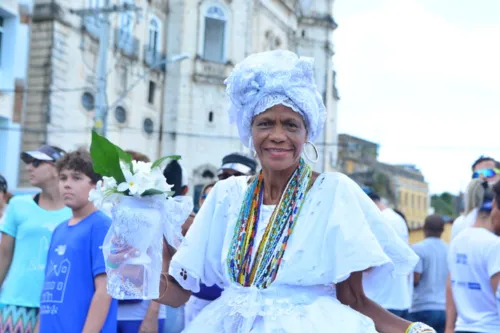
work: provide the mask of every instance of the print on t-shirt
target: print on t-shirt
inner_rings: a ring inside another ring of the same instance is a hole
[[[51,260],[47,263],[46,274],[46,279],[42,292],[41,301],[43,305],[39,312],[43,313],[57,314],[58,304],[63,303],[67,285],[71,270],[71,263],[69,259],[65,257],[66,245],[60,245],[53,250],[57,253],[57,256],[50,256]]]

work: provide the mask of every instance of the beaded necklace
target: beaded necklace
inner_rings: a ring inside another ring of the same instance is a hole
[[[294,172],[287,185],[278,204],[272,214],[256,253],[255,258],[252,263],[255,239],[260,217],[260,210],[263,200],[264,181],[262,171],[251,183],[246,192],[229,250],[227,262],[231,280],[247,287],[253,285],[261,289],[267,288],[275,279],[283,256],[305,198],[306,193],[310,186],[312,175],[312,170],[301,157],[298,168]]]

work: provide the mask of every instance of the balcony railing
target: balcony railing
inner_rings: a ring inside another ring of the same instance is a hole
[[[119,29],[115,29],[115,47],[118,49],[126,56],[133,59],[137,59],[139,52],[139,43],[138,39],[132,36],[130,32],[125,30]]]
[[[145,45],[144,46],[144,63],[153,70],[160,71],[165,71],[166,69],[166,63],[162,63],[161,65],[157,66],[156,65],[165,59],[165,55],[154,48],[147,44]]]
[[[99,38],[100,28],[100,22],[98,17],[96,16],[85,16],[83,20],[83,25],[85,30],[94,38]]]

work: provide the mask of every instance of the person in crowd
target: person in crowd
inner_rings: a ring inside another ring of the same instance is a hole
[[[228,178],[232,176],[250,176],[255,174],[257,165],[257,162],[252,158],[240,153],[232,153],[225,156],[222,161],[222,165],[219,169],[217,175],[219,180],[223,180]]]
[[[200,283],[200,291],[197,293],[193,293],[188,301],[185,306],[184,312],[185,316],[184,322],[186,326],[195,319],[198,314],[209,304],[219,297],[222,293],[222,289],[215,285],[209,287]],[[201,193],[199,200],[199,205],[201,208],[203,204],[208,196],[208,195],[215,185],[215,183],[210,183],[205,185]]]
[[[112,299],[107,292],[107,281],[104,258],[101,248],[105,237],[111,224],[110,218],[96,208],[88,199],[91,190],[102,177],[94,172],[90,154],[87,150],[79,149],[64,156],[56,164],[59,176],[59,189],[65,204],[72,210],[72,215],[69,220],[58,225],[54,230],[48,253],[43,289],[40,298],[39,333],[70,333],[91,332],[116,333],[117,325],[117,301]]]
[[[163,332],[166,318],[166,306],[160,304],[156,302],[152,302],[148,300],[120,300],[118,304],[118,328],[117,333],[136,333]],[[127,150],[126,153],[130,154],[133,160],[144,162],[150,162],[150,158],[143,154],[133,150]]]
[[[451,294],[447,294],[447,312],[446,333],[493,333],[500,332],[500,293],[499,289],[500,273],[500,227],[500,182],[496,183],[492,188],[488,181],[482,180],[485,191],[482,204],[479,209],[476,220],[473,226],[465,229],[451,241],[448,258],[449,274],[448,286],[451,286]]]
[[[6,179],[0,174],[0,225],[4,223],[3,222],[5,218],[5,213],[7,205],[12,196],[12,195],[8,190],[8,184]]]
[[[392,313],[402,318],[407,318],[411,304],[411,300],[413,288],[413,278],[409,275],[407,276],[397,276],[384,280],[375,276],[373,279],[364,281],[365,292],[368,297]],[[400,214],[396,213],[393,209],[386,206],[379,195],[372,188],[365,188],[363,189],[368,196],[372,200],[382,213],[384,220],[396,233],[405,244],[409,244],[409,230],[406,222]],[[378,272],[368,271],[365,275],[377,274]],[[376,283],[373,284],[369,283],[372,281]]]
[[[465,212],[455,220],[452,226],[451,239],[453,239],[464,229],[473,225],[477,217],[478,208],[482,202],[484,191],[481,181],[476,180],[485,180],[492,184],[500,180],[500,169],[496,167],[497,163],[495,160],[489,157],[481,156],[472,164],[472,180],[469,184],[466,190],[465,205]]]
[[[425,239],[412,247],[420,259],[414,271],[414,287],[413,299],[410,316],[411,320],[424,322],[432,327],[439,333],[444,333],[446,318],[445,308],[446,298],[446,283],[448,275],[447,257],[448,253],[448,246],[441,238],[444,228],[445,223],[442,217],[438,215],[430,215],[425,220],[423,230]]]
[[[230,118],[236,122],[242,143],[255,152],[263,169],[254,177],[231,177],[217,183],[204,203],[185,239],[174,256],[165,257],[164,264],[170,270],[162,274],[159,301],[176,307],[186,302],[191,294],[200,290],[200,283],[224,288],[222,295],[201,311],[183,332],[238,332],[242,333],[277,332],[325,332],[376,333],[435,332],[423,323],[411,323],[388,312],[367,297],[363,291],[362,272],[369,269],[385,271],[384,278],[393,273],[407,277],[419,259],[383,220],[380,211],[354,182],[340,173],[315,174],[302,156],[305,145],[311,145],[321,134],[325,116],[325,107],[315,85],[312,62],[286,50],[253,54],[236,66],[226,82],[231,101]]]
[[[26,151],[21,154],[21,159],[25,163],[31,186],[41,189],[40,193],[34,196],[26,195],[12,197],[6,210],[4,223],[0,227],[2,234],[2,240],[0,244],[0,284],[2,288],[0,295],[0,303],[5,305],[0,309],[0,333],[20,333],[33,332],[36,324],[40,305],[40,295],[42,290],[47,253],[53,230],[61,223],[71,217],[71,210],[66,207],[60,193],[58,184],[59,180],[55,163],[63,157],[65,153],[61,148],[45,145],[34,151]]]
[[[175,160],[169,162],[165,168],[163,173],[168,184],[173,185],[172,189],[174,197],[183,196],[187,196],[189,192],[188,179],[188,174],[179,161]],[[185,328],[185,308],[184,306],[177,308],[166,305],[166,307],[168,320],[165,329],[167,333],[179,333]],[[193,211],[188,217],[182,228],[182,234],[185,236],[193,222],[195,215]],[[175,253],[175,250],[164,241],[163,251],[169,255]]]

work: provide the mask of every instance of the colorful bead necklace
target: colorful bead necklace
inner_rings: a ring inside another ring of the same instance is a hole
[[[312,170],[301,157],[298,168],[294,172],[287,185],[278,204],[272,214],[256,253],[255,258],[252,263],[252,256],[254,249],[254,244],[260,217],[260,209],[263,201],[264,181],[262,171],[251,183],[247,189],[241,210],[236,224],[233,238],[229,250],[227,262],[231,280],[247,287],[252,285],[262,289],[267,288],[275,279],[290,237],[303,204],[307,190],[309,189],[312,177]]]

